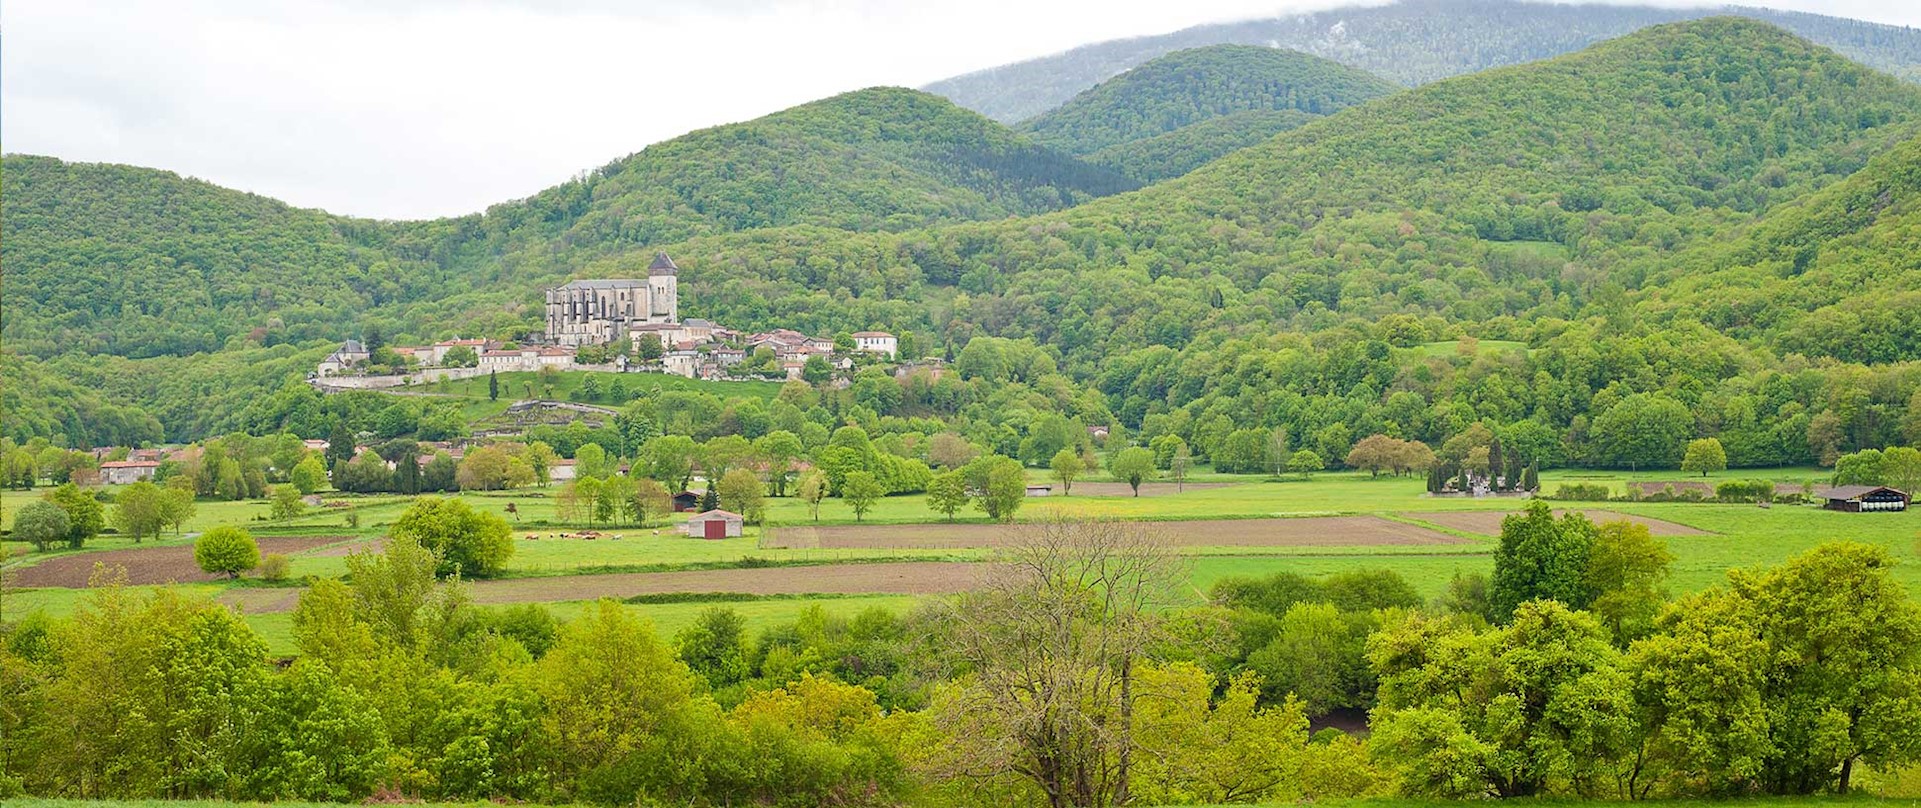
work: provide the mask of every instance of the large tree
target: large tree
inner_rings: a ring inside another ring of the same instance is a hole
[[[1176,600],[1180,571],[1158,537],[1126,523],[1055,521],[1025,527],[978,588],[950,602],[943,615],[952,650],[972,674],[934,706],[934,719],[953,751],[952,762],[973,772],[1019,776],[1037,787],[1051,806],[1107,806],[1128,804],[1138,744],[1133,732],[1137,671],[1163,639],[1160,610]]]
[[[1589,599],[1585,578],[1596,531],[1594,524],[1579,513],[1568,513],[1557,520],[1545,502],[1533,500],[1522,514],[1508,516],[1503,520],[1499,543],[1495,551],[1495,567],[1490,590],[1490,621],[1503,624],[1520,604],[1535,599],[1554,599],[1573,608],[1585,608]]]

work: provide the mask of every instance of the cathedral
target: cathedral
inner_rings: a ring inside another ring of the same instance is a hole
[[[678,323],[677,267],[665,253],[657,253],[644,279],[576,280],[546,291],[546,335],[551,343],[569,346],[598,345],[626,339],[630,328],[641,324]]]

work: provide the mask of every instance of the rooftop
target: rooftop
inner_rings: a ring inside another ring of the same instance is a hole
[[[677,275],[678,268],[665,252],[658,252],[648,267],[649,276],[664,275]]]
[[[1874,492],[1884,490],[1900,492],[1887,486],[1873,485],[1850,485],[1836,487],[1816,493],[1820,498],[1832,500],[1850,500]]]
[[[645,281],[638,279],[583,279],[571,281],[558,288],[563,290],[570,289],[616,289],[639,288],[646,286]]]

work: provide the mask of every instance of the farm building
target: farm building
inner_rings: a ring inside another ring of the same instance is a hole
[[[741,515],[726,511],[715,509],[690,517],[683,527],[685,535],[698,538],[715,539],[738,537],[742,535],[745,520]]]
[[[1824,500],[1825,509],[1852,512],[1883,511],[1905,511],[1911,499],[1907,493],[1886,486],[1851,485],[1838,487],[1816,494]]]
[[[557,481],[577,479],[577,461],[573,459],[556,459],[549,468],[550,480]]]
[[[689,491],[682,491],[671,496],[673,511],[677,513],[693,511],[698,507],[701,498],[699,494]]]
[[[1027,485],[1025,491],[1025,496],[1030,497],[1045,497],[1051,495],[1051,485]]]
[[[101,481],[108,484],[121,485],[152,479],[160,464],[156,461],[130,461],[113,461],[102,463],[100,467]]]

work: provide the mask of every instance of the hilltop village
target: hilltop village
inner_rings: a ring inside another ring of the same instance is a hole
[[[899,336],[871,329],[835,337],[815,336],[784,328],[748,334],[702,318],[680,319],[677,265],[664,253],[657,253],[643,278],[574,280],[545,291],[545,329],[540,338],[516,342],[474,338],[445,340],[424,346],[379,346],[350,338],[318,364],[311,379],[322,388],[366,388],[464,378],[498,372],[537,371],[546,368],[616,372],[657,372],[704,380],[753,379],[798,379],[852,368],[854,353],[894,359],[902,352]]]

